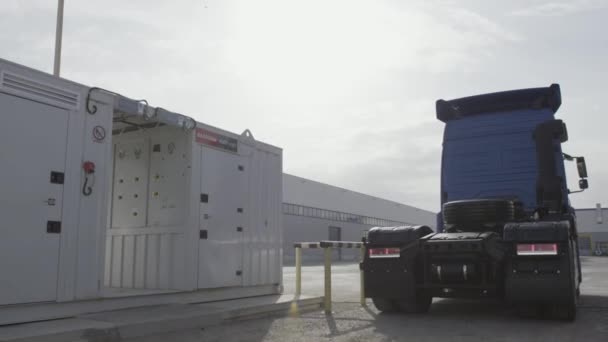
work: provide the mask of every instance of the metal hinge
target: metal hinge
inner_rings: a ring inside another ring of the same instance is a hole
[[[206,239],[208,238],[208,234],[207,230],[200,230],[199,233],[199,238],[202,239]]]

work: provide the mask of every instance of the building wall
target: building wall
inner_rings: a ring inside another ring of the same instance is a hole
[[[588,209],[576,209],[578,232],[579,230],[579,246],[583,255],[589,255],[595,252],[598,248],[602,251],[604,255],[608,255],[608,209],[603,209],[592,208]]]
[[[329,227],[335,227],[340,228],[342,241],[360,241],[368,229],[375,226],[425,225],[435,228],[436,213],[333,186],[291,175],[283,174],[283,216],[284,236],[283,254],[285,263],[294,263],[294,242],[316,242],[330,239]],[[356,249],[342,249],[341,252],[333,251],[333,260],[339,259],[346,261],[358,260],[360,251]],[[321,249],[309,249],[302,252],[304,261],[321,261],[324,253]]]
[[[342,241],[360,241],[366,232],[371,226],[356,223],[346,222],[338,222],[330,220],[309,217],[289,215],[284,215],[283,221],[284,225],[284,262],[287,264],[293,264],[295,256],[293,244],[296,242],[316,242],[329,239],[329,227],[337,227],[341,228]],[[358,249],[342,249],[341,259],[337,251],[333,251],[332,260],[352,261],[357,260],[360,253]],[[304,249],[302,255],[303,261],[319,261],[323,259],[323,249]]]
[[[287,174],[283,174],[283,202],[336,211],[409,223],[423,224],[435,228],[436,224],[436,213],[400,203],[387,200],[345,189]]]

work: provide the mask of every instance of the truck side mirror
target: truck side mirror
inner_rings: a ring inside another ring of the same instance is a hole
[[[582,178],[587,178],[587,172],[586,165],[584,157],[576,157],[576,163],[578,171],[579,177]]]
[[[580,179],[579,182],[579,187],[582,191],[583,190],[588,188],[588,180],[586,179]]]

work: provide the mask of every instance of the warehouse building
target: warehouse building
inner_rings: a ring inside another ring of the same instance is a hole
[[[371,227],[380,226],[392,226],[422,224],[435,228],[436,222],[436,213],[414,207],[288,174],[283,174],[283,223],[284,227],[283,246],[284,263],[291,264],[294,260],[294,242],[308,242],[325,240],[348,241],[360,241]],[[579,235],[579,247],[581,255],[608,255],[608,208],[602,208],[598,203],[596,208],[584,208],[576,210]],[[344,249],[333,253],[333,260],[357,260],[359,251]],[[304,261],[322,261],[322,250],[307,250],[302,253]]]
[[[608,255],[608,209],[602,208],[600,204],[598,203],[595,208],[581,209],[576,210],[578,230],[579,234],[579,249],[582,255]]]
[[[383,199],[287,174],[283,174],[283,192],[284,260],[286,264],[293,263],[294,257],[293,242],[329,240],[340,241],[359,241],[371,227],[380,226],[418,225],[423,224],[435,228],[436,213],[407,205]],[[357,258],[359,250],[335,250],[333,256],[334,260],[353,260]],[[303,252],[303,261],[322,260],[322,250],[307,250]]]

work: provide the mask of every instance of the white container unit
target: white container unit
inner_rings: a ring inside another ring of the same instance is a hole
[[[255,140],[249,132],[239,135],[196,122],[187,116],[148,106],[145,101],[136,101],[102,89],[87,87],[0,59],[0,188],[2,192],[0,199],[0,273],[0,305],[67,301],[162,292],[215,289],[213,299],[238,296],[238,288],[247,288],[246,295],[278,293],[282,287],[281,254],[282,150]]]

